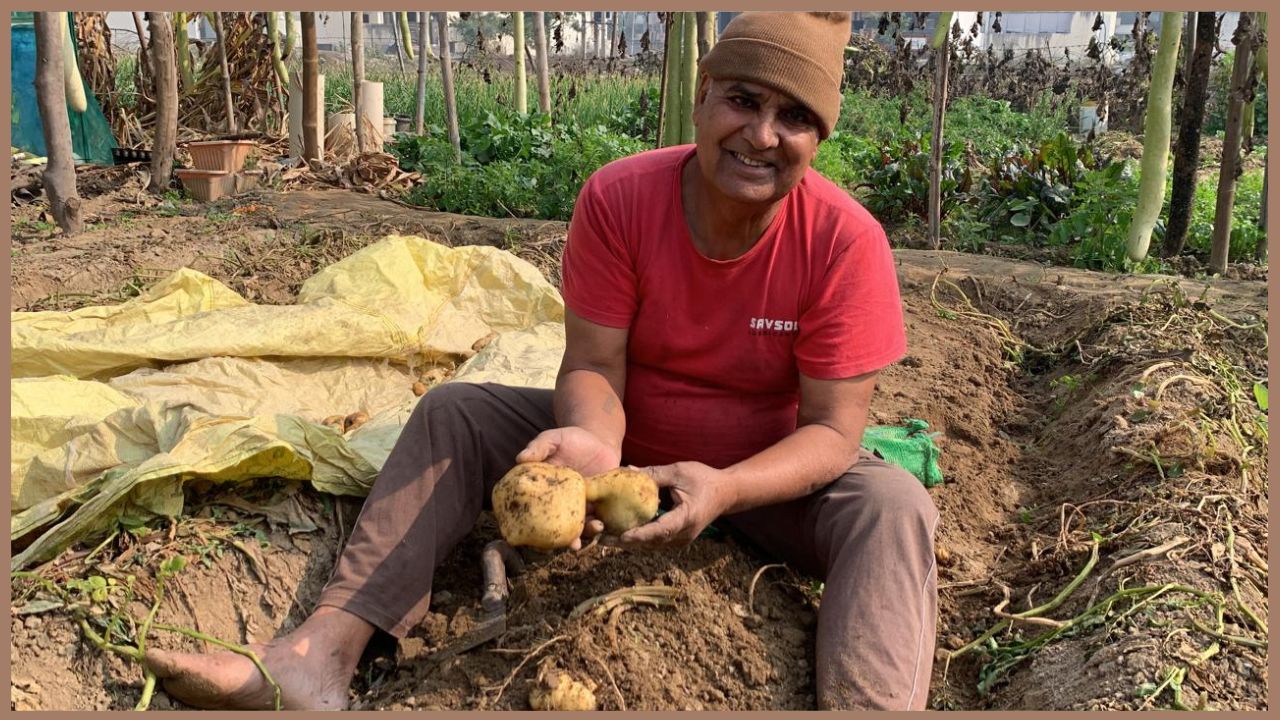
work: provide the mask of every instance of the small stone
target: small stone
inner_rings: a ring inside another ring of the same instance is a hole
[[[39,626],[40,620],[36,615],[30,615],[23,622],[24,627],[29,630],[34,630]]]
[[[953,561],[952,553],[944,546],[939,545],[935,547],[935,557],[938,564],[942,566],[950,566]]]
[[[959,635],[955,634],[951,634],[946,637],[945,642],[946,646],[952,650],[957,650],[965,645],[965,640]]]

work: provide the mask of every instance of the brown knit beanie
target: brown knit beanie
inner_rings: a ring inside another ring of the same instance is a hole
[[[841,106],[840,86],[843,73],[844,52],[851,36],[851,14],[847,12],[745,12],[733,18],[700,64],[700,70],[715,79],[737,79],[760,83],[784,92],[804,104],[819,117],[820,137],[826,138],[834,128]]]

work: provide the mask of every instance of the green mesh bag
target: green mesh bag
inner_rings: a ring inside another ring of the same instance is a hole
[[[942,483],[943,479],[938,463],[940,452],[932,440],[938,433],[929,433],[927,422],[917,419],[908,419],[903,426],[870,426],[864,431],[862,446],[876,453],[887,462],[905,469],[917,478],[925,487],[930,488]]]

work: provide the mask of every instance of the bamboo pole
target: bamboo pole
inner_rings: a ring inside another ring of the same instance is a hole
[[[929,240],[930,248],[939,249],[941,241],[941,177],[943,136],[948,89],[948,79],[950,55],[950,29],[952,17],[952,12],[942,12],[932,42],[935,54],[935,68],[933,110],[933,119],[929,173],[928,203],[927,207]]]
[[[366,112],[365,103],[366,99],[362,91],[364,82],[365,70],[363,40],[363,12],[353,11],[350,14],[351,52],[353,73],[352,90],[353,109],[355,120],[357,151],[362,154],[368,151],[371,145],[369,134],[364,121]]]
[[[315,13],[311,11],[303,11],[301,15],[301,23],[303,54],[302,90],[304,159],[308,161],[317,161],[323,158],[323,139],[319,130],[319,118],[322,111],[319,95],[317,91],[319,82],[318,64],[318,51],[316,34]]]
[[[216,37],[224,96],[227,132],[234,135],[237,131],[237,125],[235,116],[234,101],[231,89],[231,81],[226,49],[226,44],[220,12],[211,12]]]
[[[1219,274],[1225,271],[1229,257],[1231,228],[1237,178],[1240,162],[1243,98],[1246,82],[1252,66],[1253,30],[1254,12],[1242,12],[1237,30],[1237,42],[1233,66],[1216,202],[1209,268],[1210,272]]]
[[[514,30],[513,37],[513,50],[515,66],[515,105],[517,112],[522,115],[528,113],[526,56],[525,52],[526,38],[523,11],[512,12]]]
[[[543,113],[550,114],[551,110],[549,79],[548,45],[545,24],[544,11],[533,12],[534,17],[535,47],[537,62],[537,78],[539,98],[539,110]]]
[[[698,75],[697,37],[696,14],[688,12],[684,14],[683,39],[683,51],[681,61],[681,89],[679,97],[680,125],[680,144],[688,144],[694,142],[694,128],[692,118],[692,110]]]
[[[417,84],[415,98],[415,134],[422,135],[424,131],[426,83],[430,53],[429,32],[429,13],[419,12],[419,43]]]
[[[437,23],[439,39],[439,57],[441,65],[443,91],[446,108],[446,123],[449,140],[454,150],[455,162],[461,164],[461,152],[456,99],[451,64],[451,55],[448,38],[448,21],[446,12],[438,12],[437,17]]]

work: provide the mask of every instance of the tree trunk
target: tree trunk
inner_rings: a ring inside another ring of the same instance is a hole
[[[535,48],[537,59],[537,78],[539,97],[539,108],[542,113],[551,114],[551,105],[549,79],[549,69],[548,46],[544,12],[538,10],[534,15]]]
[[[1195,50],[1198,46],[1198,19],[1200,12],[1188,12],[1186,16],[1185,27],[1183,35],[1182,50],[1183,71],[1184,83],[1190,79],[1194,63],[1194,56]]]
[[[697,48],[699,57],[705,57],[710,50],[714,43],[715,23],[715,19],[716,13],[712,11],[702,11],[696,13],[697,19]]]
[[[405,58],[399,32],[397,29],[393,34],[393,40],[400,72],[402,76],[405,71]],[[381,51],[379,50],[378,55],[381,56]]]
[[[1172,121],[1171,110],[1172,86],[1178,60],[1178,50],[1182,28],[1182,12],[1163,12],[1161,30],[1145,111],[1143,147],[1137,205],[1134,211],[1126,243],[1126,254],[1131,261],[1137,262],[1147,258],[1152,232],[1163,205]]]
[[[323,156],[323,140],[319,127],[319,118],[323,110],[317,92],[319,81],[319,63],[315,16],[315,12],[303,11],[301,15],[302,47],[303,57],[302,63],[303,119],[303,158],[309,162],[321,160]]]
[[[618,11],[610,12],[608,24],[608,35],[609,49],[608,56],[611,58],[616,57],[617,53]]]
[[[952,17],[952,12],[943,12],[939,18],[932,43],[935,54],[935,72],[933,106],[934,110],[932,128],[927,205],[929,244],[932,249],[939,249],[941,241],[940,229],[941,213],[941,191],[943,131],[948,91],[948,78],[951,43],[949,31]]]
[[[1259,264],[1266,264],[1268,260],[1267,217],[1269,172],[1269,160],[1264,166],[1264,180],[1262,190],[1262,199],[1258,223],[1260,234],[1255,251],[1255,255]]]
[[[1243,105],[1247,79],[1252,67],[1253,29],[1254,12],[1242,12],[1236,34],[1237,42],[1233,64],[1225,132],[1217,193],[1209,269],[1211,273],[1223,273],[1229,258],[1231,228],[1237,176],[1240,169],[1240,154]]]
[[[581,18],[580,38],[581,42],[580,47],[580,58],[585,60],[587,47],[587,25],[588,21],[586,12],[580,12]]]
[[[688,144],[694,142],[694,128],[692,120],[692,111],[698,76],[697,33],[695,13],[687,11],[684,15],[683,42],[683,55],[681,65],[681,87],[679,108],[681,129],[680,134],[680,144]]]
[[[679,121],[678,110],[671,109],[678,106],[678,100],[680,84],[681,49],[683,25],[683,14],[668,12],[665,17],[664,52],[662,83],[660,94],[658,146],[662,147],[679,144]]]
[[[65,90],[62,44],[69,41],[58,12],[37,12],[34,17],[37,46],[37,67],[35,81],[37,99],[47,151],[47,160],[42,179],[52,215],[65,235],[74,235],[82,231],[81,201],[77,192],[71,135]]]
[[[1255,101],[1259,78],[1265,78],[1266,58],[1266,35],[1267,13],[1258,13],[1255,17],[1255,29],[1254,34],[1253,61],[1246,85],[1246,91],[1244,95],[1244,101],[1242,127],[1242,149],[1245,154],[1251,153],[1253,149],[1253,143],[1255,112]]]
[[[297,36],[298,32],[297,25],[293,12],[284,11],[286,33],[285,34],[285,42],[283,50],[283,57],[286,59],[291,56],[297,44]]]
[[[161,12],[148,12],[151,47],[156,115],[151,164],[151,177],[148,191],[162,195],[170,186],[177,139],[178,109],[178,83],[174,52],[174,32],[167,13]]]
[[[419,47],[417,84],[415,96],[415,134],[422,135],[424,131],[426,82],[428,69],[428,61],[431,54],[429,40],[430,34],[429,13],[419,12]]]
[[[353,73],[352,90],[353,108],[355,120],[357,151],[362,154],[368,151],[371,145],[368,130],[365,125],[365,98],[362,90],[365,74],[363,38],[363,16],[361,12],[350,12],[350,20],[351,48]]]
[[[437,23],[439,39],[439,57],[441,65],[443,91],[446,113],[446,123],[449,140],[453,147],[456,163],[461,164],[461,154],[456,97],[454,88],[451,64],[451,56],[448,39],[448,21],[446,12],[438,12],[437,17]]]
[[[1180,254],[1184,248],[1194,199],[1203,121],[1216,35],[1216,20],[1214,11],[1194,13],[1199,16],[1191,23],[1196,29],[1192,61],[1186,74],[1179,131],[1174,150],[1174,164],[1169,216],[1162,251],[1164,257],[1171,258]]]
[[[522,11],[512,12],[513,24],[514,28],[513,37],[514,46],[513,50],[515,66],[515,105],[517,112],[522,115],[526,114],[528,109],[527,94],[527,77],[525,47],[526,40],[524,24],[524,15]]]
[[[141,12],[131,12],[138,37],[141,56],[145,58],[148,50],[146,36],[143,29],[144,25]]]
[[[225,39],[220,12],[211,12],[215,32],[220,66],[226,116],[226,129],[228,134],[236,134],[237,128],[229,68],[227,59]]]

